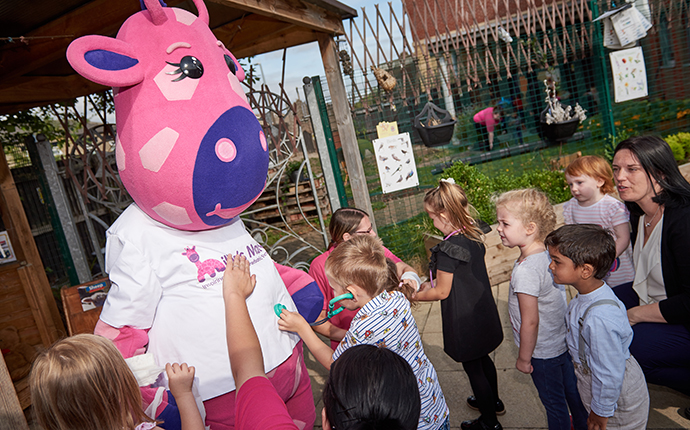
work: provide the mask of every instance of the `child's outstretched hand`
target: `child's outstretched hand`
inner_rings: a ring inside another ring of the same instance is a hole
[[[311,328],[305,319],[297,312],[291,312],[285,309],[283,309],[281,313],[280,320],[278,321],[279,329],[284,331],[288,331],[295,332],[300,334],[300,330],[311,329]]]
[[[192,385],[195,373],[195,369],[193,366],[189,366],[185,363],[180,364],[176,363],[168,363],[166,366],[166,373],[168,377],[170,391],[176,399],[182,396],[186,393],[192,393]]]
[[[250,265],[245,256],[238,253],[233,259],[231,263],[229,260],[224,273],[223,286],[223,293],[224,297],[227,297],[231,294],[237,294],[245,300],[252,292],[256,283],[256,275],[250,275]]]

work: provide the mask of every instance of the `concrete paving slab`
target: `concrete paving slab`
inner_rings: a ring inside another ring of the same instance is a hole
[[[518,349],[515,345],[509,319],[507,303],[509,284],[505,282],[492,287],[492,291],[496,298],[504,332],[504,341],[491,356],[497,368],[500,397],[506,405],[506,414],[498,419],[505,430],[548,429],[546,415],[530,376],[520,372],[514,367]],[[443,342],[440,303],[423,303],[413,311],[427,355],[435,367],[451,414],[451,428],[459,430],[461,421],[478,417],[479,413],[470,409],[466,404],[466,398],[473,393],[461,364],[448,357],[443,350]],[[690,421],[680,416],[677,410],[690,406],[690,398],[668,388],[649,384],[650,400],[650,411],[648,429],[668,430],[673,429],[690,429]],[[328,373],[305,348],[305,361],[311,378],[317,413],[317,422],[315,428],[321,429],[320,411],[322,407],[321,392]],[[568,301],[578,293],[571,287],[567,287]]]

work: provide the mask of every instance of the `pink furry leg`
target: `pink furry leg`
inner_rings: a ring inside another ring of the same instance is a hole
[[[281,398],[285,402],[291,417],[299,429],[312,429],[315,419],[315,409],[310,380],[304,362],[301,340],[293,350],[293,354],[283,363],[267,375]],[[235,421],[235,391],[204,401],[206,412],[206,425],[215,430],[233,430]]]

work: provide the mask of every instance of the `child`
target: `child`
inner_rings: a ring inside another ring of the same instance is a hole
[[[515,342],[519,349],[516,368],[522,372],[531,375],[547,414],[548,428],[552,430],[569,430],[571,426],[570,413],[575,430],[587,430],[587,413],[580,399],[575,375],[565,340],[566,328],[564,322],[566,307],[565,286],[555,284],[549,269],[550,260],[543,241],[547,234],[553,230],[556,222],[556,215],[545,194],[535,189],[521,189],[507,192],[498,197],[496,204],[498,224],[497,229],[503,244],[510,248],[519,247],[520,255],[514,266],[511,276],[508,301],[510,318]]]
[[[424,301],[441,300],[443,328],[444,350],[451,358],[462,363],[470,382],[474,395],[466,399],[469,406],[480,411],[481,415],[478,419],[461,422],[463,430],[503,429],[495,415],[505,413],[505,408],[498,395],[496,368],[489,355],[503,341],[503,333],[495,301],[493,297],[484,259],[485,248],[482,242],[482,232],[469,212],[470,206],[464,191],[450,179],[442,179],[438,187],[427,192],[424,200],[425,208],[437,228],[444,234],[445,240],[432,249],[430,268],[436,274],[436,286],[431,288],[426,287],[415,295],[415,299]]]
[[[609,195],[615,190],[611,166],[603,158],[596,156],[585,156],[576,159],[565,169],[565,177],[571,191],[573,198],[564,204],[564,216],[566,224],[596,224],[613,233],[616,245],[616,259],[611,271],[604,280],[613,287],[633,282],[635,274],[630,243],[629,213],[623,202],[616,199]]]
[[[370,423],[372,427],[405,430],[417,429],[420,411],[420,397],[415,375],[407,362],[390,350],[369,345],[360,345],[347,350],[333,366],[323,391],[324,408],[322,412],[323,429],[336,428],[346,430],[359,427],[362,422]],[[259,341],[249,316],[245,299],[252,294],[256,281],[255,276],[250,276],[249,264],[244,256],[238,254],[226,268],[223,280],[223,292],[226,316],[226,329],[229,353],[233,375],[237,384],[236,417],[237,428],[241,430],[259,429],[266,430],[298,430],[272,384],[266,378]]]
[[[279,323],[279,329],[298,333],[319,362],[328,368],[349,348],[357,344],[368,344],[387,348],[399,354],[410,364],[417,378],[421,399],[421,413],[419,419],[419,429],[449,429],[448,409],[433,366],[425,354],[416,324],[411,312],[409,300],[414,289],[401,282],[389,267],[380,239],[370,235],[357,235],[335,248],[326,261],[325,270],[330,284],[338,296],[350,292],[354,298],[340,301],[343,307],[350,310],[359,309],[341,343],[334,352],[318,338],[309,325],[298,313],[283,311]]]
[[[339,209],[334,212],[329,223],[329,232],[331,239],[328,250],[313,260],[309,269],[309,275],[316,281],[324,296],[324,304],[322,314],[317,318],[320,320],[326,317],[329,301],[335,297],[333,289],[329,284],[325,272],[325,262],[329,255],[339,244],[359,235],[369,235],[376,236],[367,213],[361,209],[348,207]],[[335,350],[349,327],[356,312],[344,310],[321,325],[312,326],[314,331],[331,339],[331,348]],[[408,282],[412,282],[417,290],[422,282],[419,277],[410,266],[403,262],[388,249],[383,247],[386,257],[394,262],[399,275]]]
[[[39,424],[47,430],[94,429],[112,430],[138,430],[161,429],[143,412],[140,390],[136,380],[120,353],[108,339],[90,334],[80,334],[59,341],[35,359],[30,378],[30,385],[32,402]],[[194,377],[194,367],[176,364],[166,364],[170,390],[178,405],[182,430],[203,430],[204,426],[192,392],[192,384]]]
[[[579,293],[568,305],[566,321],[568,325],[567,344],[575,365],[579,392],[585,406],[590,412],[588,420],[589,429],[645,429],[647,423],[649,408],[649,397],[644,376],[639,365],[628,349],[632,340],[633,334],[624,305],[603,280],[616,256],[616,245],[609,232],[598,226],[590,224],[564,226],[549,234],[545,241],[552,261],[550,267],[556,282],[572,285]]]

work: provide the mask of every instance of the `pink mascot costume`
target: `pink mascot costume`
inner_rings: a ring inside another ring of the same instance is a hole
[[[207,426],[215,430],[234,428],[234,384],[227,352],[222,294],[222,276],[228,259],[240,252],[250,260],[252,273],[257,275],[256,291],[246,301],[263,349],[265,369],[299,428],[311,428],[314,421],[314,402],[298,336],[279,331],[273,305],[282,303],[313,321],[320,311],[323,299],[315,283],[302,272],[276,265],[262,247],[248,234],[238,215],[260,196],[265,185],[269,158],[266,138],[246,99],[240,84],[245,74],[232,54],[216,39],[208,26],[208,12],[202,0],[194,0],[199,16],[181,9],[164,7],[158,0],[144,0],[146,9],[128,18],[115,38],[88,35],[73,41],[66,54],[75,71],[95,82],[113,87],[117,120],[116,158],[121,180],[135,201],[107,231],[106,268],[113,283],[95,332],[113,340],[124,356],[136,359],[150,355],[155,368],[169,362],[185,362],[196,367],[198,394],[205,408]],[[140,379],[145,402],[167,430],[179,428],[179,417],[173,396],[163,389],[151,387]]]

